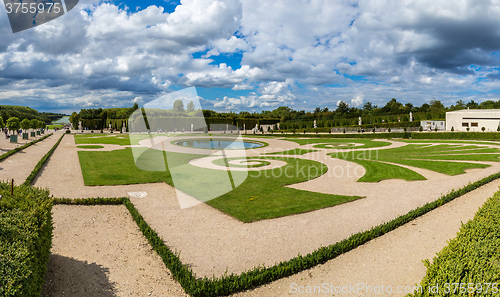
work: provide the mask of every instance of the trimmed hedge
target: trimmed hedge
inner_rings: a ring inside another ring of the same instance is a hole
[[[405,132],[380,133],[364,132],[366,133],[344,134],[305,134],[301,133],[289,134],[283,134],[283,135],[276,133],[278,138],[279,137],[285,136],[289,138],[293,137],[324,138],[360,138],[381,139],[402,138],[405,136]],[[267,134],[266,134],[266,136],[272,136]],[[410,134],[408,131],[408,136]]]
[[[440,132],[434,133],[430,132],[420,133],[414,133],[416,132],[410,134],[413,139],[440,139],[445,140],[449,139],[460,140],[500,140],[500,133],[496,132]]]
[[[54,204],[75,205],[119,205],[124,204],[123,200],[127,198],[84,198],[80,199],[58,198],[54,198]]]
[[[37,164],[26,180],[23,184],[24,185],[30,186],[33,181],[45,163],[55,150],[61,141],[65,134],[62,134],[58,141],[54,144],[54,145],[42,158]]]
[[[4,154],[0,155],[0,161],[2,161],[12,155],[19,151],[20,151],[32,145],[45,139],[53,134],[54,133],[51,133],[39,139],[28,143],[24,145],[11,150]]]
[[[233,274],[220,277],[205,278],[198,278],[187,265],[182,263],[178,253],[174,252],[167,247],[161,237],[147,223],[128,198],[116,198],[66,199],[55,199],[55,203],[87,205],[108,204],[117,204],[124,203],[136,223],[153,248],[159,255],[174,277],[190,296],[224,296],[254,288],[297,273],[326,262],[336,257],[389,232],[479,187],[499,178],[500,172],[476,182],[469,184],[458,190],[454,190],[438,199],[387,222],[376,226],[369,230],[355,234],[344,240],[326,247],[322,247],[315,251],[304,256],[300,255],[287,261],[282,262],[270,267],[258,267],[238,275]]]
[[[427,271],[426,275],[421,283],[422,292],[418,292],[413,296],[433,296],[468,295],[495,295],[499,293],[500,273],[500,192],[498,192],[484,204],[475,215],[474,219],[463,225],[457,235],[433,260],[431,265],[429,260],[424,261]],[[486,291],[488,282],[490,284],[489,291]],[[471,289],[468,284],[474,284]],[[496,282],[496,289],[492,286]],[[466,288],[471,291],[464,291]]]
[[[2,198],[0,202],[0,296],[40,296],[49,258],[53,229],[51,212],[52,206],[52,201],[48,191],[34,188],[23,185],[14,187],[14,195],[11,195],[11,185],[0,181],[0,194]]]

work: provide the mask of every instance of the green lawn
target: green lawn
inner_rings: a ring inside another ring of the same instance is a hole
[[[60,124],[49,124],[51,125],[47,125],[46,128],[49,129],[54,129],[56,128],[60,129],[64,127],[64,125]]]
[[[77,145],[82,144],[105,144],[126,145],[130,145],[131,141],[130,137],[128,133],[124,134],[118,133],[116,134],[87,134],[75,135],[75,142]],[[138,144],[139,139],[140,140],[149,138],[150,136],[155,137],[159,135],[138,134],[133,136],[132,140],[133,144]]]
[[[409,143],[450,143],[469,144],[474,144],[493,145],[500,145],[500,142],[490,141],[484,141],[464,140],[397,140],[399,141]]]
[[[390,165],[401,168],[399,173],[393,168],[389,168],[386,164],[379,161],[404,165],[426,169],[449,175],[456,175],[465,173],[465,170],[473,168],[485,168],[491,165],[485,164],[452,161],[483,161],[496,162],[500,161],[500,150],[496,148],[487,148],[475,145],[456,145],[440,144],[436,145],[420,144],[410,144],[403,147],[374,151],[357,151],[344,154],[340,153],[331,153],[331,157],[343,159],[357,163],[366,168],[366,174],[357,181],[372,182],[376,182],[387,179],[398,178],[408,180],[420,180],[424,177],[415,172],[396,165]]]
[[[317,148],[346,149],[353,149],[351,148],[359,149],[374,148],[388,146],[392,143],[384,141],[375,141],[368,139],[332,139],[326,138],[327,139],[300,138],[287,138],[283,140],[285,140],[294,142],[300,145],[315,144],[314,147]],[[360,146],[351,146],[352,143],[361,144]]]
[[[157,160],[164,160],[164,152],[152,149],[145,149],[139,160],[139,168],[134,161],[131,148],[107,152],[83,151],[78,152],[85,185],[114,185],[165,182],[176,187],[186,193],[203,201],[207,193],[220,191],[223,195],[206,203],[244,222],[249,222],[291,215],[329,207],[355,200],[363,197],[325,194],[294,189],[283,186],[306,181],[320,176],[326,173],[327,167],[323,164],[315,161],[284,157],[254,157],[250,159],[275,160],[283,161],[288,164],[280,168],[266,170],[245,172],[233,172],[229,179],[236,184],[242,183],[233,190],[223,194],[227,190],[231,190],[230,185],[220,184],[221,180],[227,179],[228,173],[222,170],[215,170],[196,167],[188,164],[189,160],[201,157],[200,155],[169,153],[169,161],[167,171],[164,164]],[[152,170],[156,171],[145,171],[140,168]],[[174,180],[171,175],[171,171],[175,176]]]

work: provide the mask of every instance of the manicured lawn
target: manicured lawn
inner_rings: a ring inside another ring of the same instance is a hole
[[[295,148],[297,149],[293,149],[285,151],[272,153],[268,153],[267,155],[303,155],[311,152],[315,152],[319,150],[309,149],[305,149]]]
[[[474,144],[493,145],[500,145],[500,142],[496,141],[480,141],[468,140],[470,141],[464,140],[397,140],[399,141],[409,143],[450,143],[469,144]]]
[[[356,160],[356,159],[352,161],[362,166],[366,169],[366,174],[361,177],[357,182],[377,182],[388,179],[402,179],[407,181],[418,180],[424,180],[426,178],[412,170],[399,166],[375,161],[365,160]]]
[[[118,136],[111,134],[86,134],[84,135],[75,135],[75,142],[77,145],[82,144],[107,144],[126,145],[130,145],[130,140],[128,134],[123,134]]]
[[[45,126],[48,128],[46,129],[53,129],[57,128],[60,129],[65,126],[61,124],[53,124]]]
[[[104,146],[100,145],[79,145],[76,147],[86,149],[97,149],[104,148]]]
[[[287,138],[283,140],[285,140],[294,142],[300,144],[298,145],[317,144],[313,147],[318,148],[345,149],[359,149],[374,148],[388,146],[392,143],[384,141],[375,141],[367,139],[321,139],[303,138],[305,139],[297,138]],[[352,143],[361,144],[360,146],[351,146]]]
[[[323,164],[315,161],[298,159],[286,157],[252,157],[251,159],[271,160],[272,159],[285,161],[288,165],[278,168],[260,171],[240,172],[233,172],[229,177],[232,183],[240,185],[233,189],[230,183],[220,183],[228,178],[228,173],[223,170],[215,170],[196,167],[188,164],[188,161],[202,156],[189,154],[169,153],[168,160],[168,169],[160,160],[164,160],[163,152],[151,149],[145,149],[138,162],[139,167],[135,164],[131,148],[106,152],[78,151],[85,185],[114,185],[165,182],[204,202],[207,193],[222,193],[220,197],[205,202],[212,206],[244,222],[248,222],[279,217],[310,211],[332,206],[362,198],[358,196],[350,196],[334,195],[305,191],[289,188],[284,186],[309,180],[320,176],[326,173],[327,167]],[[141,169],[156,170],[146,171]],[[175,174],[173,179],[171,173]]]
[[[491,165],[465,162],[452,162],[455,161],[500,161],[500,150],[495,148],[489,148],[473,145],[454,145],[440,144],[436,145],[420,144],[410,144],[403,147],[375,151],[358,151],[345,154],[334,153],[330,154],[332,157],[343,159],[357,163],[366,168],[366,174],[359,181],[377,182],[386,179],[398,178],[398,172],[393,168],[389,168],[379,161],[404,165],[426,169],[449,175],[456,175],[464,173],[467,169],[488,167]],[[408,168],[400,172],[400,178],[407,180],[420,180],[424,177],[418,174],[410,174]],[[397,165],[390,165],[398,167]]]

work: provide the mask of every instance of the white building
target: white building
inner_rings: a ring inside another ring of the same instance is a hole
[[[492,132],[496,132],[500,124],[500,109],[470,109],[465,110],[461,110],[449,112],[446,113],[446,130],[451,131],[452,126],[455,131],[467,131],[467,127],[470,131],[482,131],[482,127],[484,127],[486,131]]]
[[[436,126],[438,130],[445,130],[445,121],[421,121],[421,126],[425,132],[430,130],[434,131],[436,128]]]

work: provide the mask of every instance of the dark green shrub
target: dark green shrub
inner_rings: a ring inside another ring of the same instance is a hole
[[[423,132],[423,127],[421,125],[419,128],[419,132]]]
[[[11,196],[11,184],[0,182],[0,194],[3,198],[0,202],[0,296],[40,296],[49,258],[53,228],[51,214],[52,200],[47,191],[22,185],[14,188],[14,194]]]
[[[468,285],[470,282],[474,286],[469,293],[480,293],[479,295],[495,295],[491,286],[487,292],[487,283],[498,283],[500,280],[500,255],[497,250],[500,245],[500,192],[498,192],[484,204],[475,215],[474,219],[462,226],[456,238],[452,239],[446,247],[436,255],[431,265],[428,259],[424,262],[427,268],[427,273],[421,283],[423,289],[423,293],[418,293],[414,296],[429,296],[429,290],[439,284],[440,288],[440,292],[433,292],[432,296],[445,296],[456,295],[466,296],[463,291],[460,294],[460,287],[451,286],[451,290],[450,294],[444,294],[445,284],[451,284],[455,283]],[[477,291],[476,284],[481,284],[483,287],[482,293]],[[456,292],[452,291],[456,288]],[[470,294],[470,296],[477,294]]]
[[[485,127],[483,127],[480,129],[484,132],[485,131]]]
[[[451,130],[451,132],[454,132],[454,127],[452,125]]]
[[[66,134],[70,134],[71,132],[68,128],[65,132]]]

